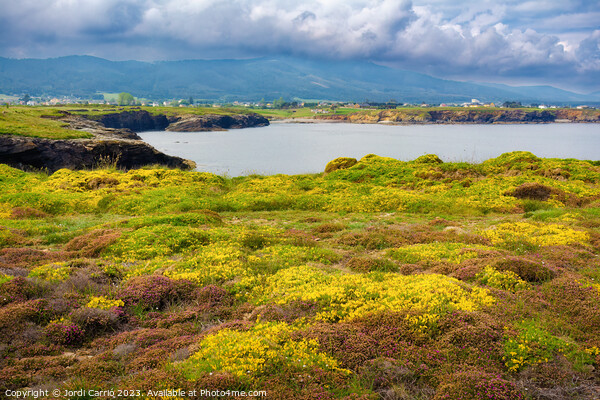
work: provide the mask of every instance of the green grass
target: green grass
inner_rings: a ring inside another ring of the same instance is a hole
[[[12,106],[8,108],[2,108],[0,112],[0,134],[47,138],[52,139],[63,139],[86,138],[92,137],[91,134],[66,128],[66,124],[61,121],[43,117],[47,116],[52,117],[60,117],[57,108],[35,107],[24,107]]]

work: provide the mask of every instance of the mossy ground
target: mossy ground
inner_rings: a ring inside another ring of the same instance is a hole
[[[155,389],[267,390],[269,399],[513,399],[564,398],[593,399],[600,389],[600,168],[596,163],[576,160],[541,159],[527,152],[513,152],[479,164],[440,163],[432,156],[408,163],[369,154],[351,167],[326,174],[258,176],[225,178],[206,173],[153,168],[134,170],[58,171],[51,175],[27,173],[2,165],[0,172],[0,392],[24,388],[99,389]],[[550,188],[547,200],[528,199],[526,189],[534,183]]]

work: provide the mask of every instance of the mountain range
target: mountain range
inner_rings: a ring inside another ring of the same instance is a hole
[[[72,96],[90,98],[104,92],[128,92],[137,97],[152,99],[193,98],[197,100],[222,101],[253,101],[283,98],[287,100],[298,99],[350,101],[404,102],[449,103],[470,101],[475,98],[484,102],[520,101],[525,103],[542,102],[557,104],[600,103],[600,93],[582,94],[567,91],[548,86],[518,86],[445,80],[419,73],[392,68],[362,61],[318,61],[285,57],[236,60],[195,60],[150,62],[130,61],[112,61],[90,56],[68,56],[48,59],[18,59],[0,58],[0,94],[28,94],[34,96]]]

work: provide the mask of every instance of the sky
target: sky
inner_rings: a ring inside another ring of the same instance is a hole
[[[546,84],[583,93],[600,91],[600,1],[592,0],[294,0],[0,0],[0,56],[12,58],[47,58],[71,55],[90,55],[113,60],[138,60],[143,61],[291,56],[320,60],[362,60],[450,79],[526,85]]]

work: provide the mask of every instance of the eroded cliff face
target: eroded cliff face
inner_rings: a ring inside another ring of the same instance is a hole
[[[265,126],[269,125],[268,119],[256,114],[222,115],[209,114],[200,116],[194,115],[187,115],[181,116],[166,127],[166,131],[189,132],[223,130]]]
[[[50,173],[62,168],[77,169],[96,168],[106,166],[113,166],[123,169],[131,169],[154,164],[175,168],[188,169],[195,169],[195,164],[191,161],[176,157],[170,156],[160,152],[144,142],[137,140],[109,139],[86,139],[56,140],[5,135],[0,135],[0,162],[21,169],[47,169]]]
[[[232,129],[268,125],[269,121],[264,117],[254,114],[232,115],[183,115],[168,117],[164,115],[155,115],[143,110],[128,110],[101,115],[79,115],[66,111],[61,111],[60,115],[46,116],[64,122],[70,129],[87,131],[94,135],[94,139],[56,140],[6,135],[0,135],[0,163],[23,169],[47,169],[50,173],[62,168],[79,169],[113,166],[123,169],[131,169],[149,165],[161,165],[174,168],[189,169],[195,168],[195,162],[177,157],[170,156],[160,152],[141,140],[135,132],[149,130],[200,131]]]
[[[97,117],[87,117],[99,122],[104,126],[108,128],[121,129],[128,129],[136,132],[152,130],[165,130],[170,123],[169,119],[164,115],[153,115],[146,111],[140,110],[138,111],[125,111],[117,113],[107,114]]]
[[[189,169],[195,168],[194,162],[177,157],[170,156],[160,152],[141,140],[141,139],[132,129],[147,130],[163,123],[161,118],[155,118],[145,111],[126,112],[115,114],[109,114],[95,120],[86,116],[76,115],[64,110],[57,116],[46,116],[65,122],[69,129],[87,131],[95,136],[91,139],[56,140],[8,135],[0,135],[0,162],[21,169],[45,169],[52,172],[62,168],[75,169],[83,169],[113,166],[122,169],[131,169],[151,165],[161,165],[174,168]]]
[[[210,131],[264,126],[269,125],[268,119],[256,114],[222,115],[211,114],[201,115],[186,114],[174,116],[158,115],[154,115],[144,110],[132,110],[98,116],[90,115],[85,118],[99,123],[106,128],[121,129],[126,129],[136,132],[152,130],[162,130],[183,132],[206,131]]]
[[[512,110],[501,110],[479,111],[465,109],[467,110],[407,110],[384,110],[372,113],[364,113],[360,112],[346,115],[323,115],[315,118],[319,119],[334,120],[355,123],[378,123],[382,122],[406,124],[417,124],[428,123],[451,124],[471,123],[475,124],[502,123],[549,123],[558,121],[573,122],[600,122],[600,113],[588,113],[584,110],[542,110],[538,111]]]

